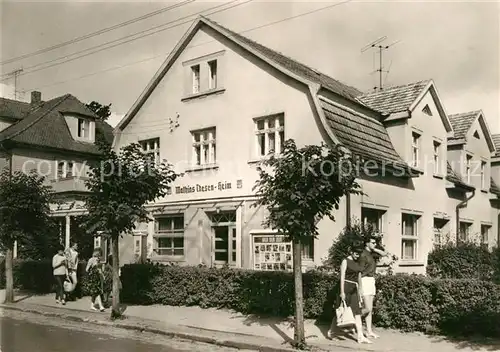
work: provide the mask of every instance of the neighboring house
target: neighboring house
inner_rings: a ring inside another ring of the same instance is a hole
[[[9,167],[13,172],[18,171],[28,172],[34,170],[46,177],[47,184],[52,186],[59,200],[60,204],[52,206],[52,215],[61,219],[61,231],[67,245],[70,241],[71,221],[72,217],[85,214],[83,199],[88,192],[84,183],[88,173],[88,162],[96,159],[99,155],[99,151],[95,143],[96,138],[100,135],[111,143],[113,136],[112,127],[102,121],[78,99],[69,94],[49,100],[45,102],[41,100],[41,93],[34,91],[31,96],[31,102],[27,103],[8,99],[0,98],[0,146],[2,153],[0,168]]]
[[[188,265],[206,264],[266,270],[291,269],[291,244],[276,235],[276,231],[264,228],[265,208],[255,206],[255,193],[252,188],[258,177],[256,166],[269,152],[279,153],[284,141],[292,137],[299,147],[310,144],[342,144],[367,167],[361,172],[359,181],[365,194],[344,199],[335,213],[335,223],[326,217],[318,223],[320,237],[305,244],[302,255],[305,267],[321,264],[335,238],[353,216],[373,224],[385,234],[384,241],[389,251],[401,257],[396,270],[402,272],[424,272],[428,253],[446,232],[454,234],[457,205],[469,197],[479,181],[475,179],[464,181],[462,172],[456,163],[458,153],[448,149],[454,135],[452,123],[431,80],[366,94],[229,30],[201,16],[179,42],[115,130],[114,145],[117,149],[133,142],[140,142],[146,151],[155,155],[156,160],[166,159],[184,176],[176,180],[171,193],[148,206],[155,221],[148,224],[138,224],[138,236],[125,236],[121,242],[122,263],[133,261],[134,255],[146,250],[151,261],[176,262]],[[473,220],[470,231],[479,229],[480,224],[491,225],[490,232],[497,231],[498,211],[485,204],[498,197],[489,190],[490,179],[487,175],[487,185],[473,200],[485,213],[473,210],[469,203],[459,210],[460,221]],[[481,112],[474,120],[471,135],[479,134],[480,140],[461,139],[465,151],[473,153],[475,160],[486,160],[488,169],[493,148],[490,135]]]

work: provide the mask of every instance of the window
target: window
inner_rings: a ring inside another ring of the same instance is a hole
[[[59,161],[57,167],[57,178],[59,179],[73,177],[74,175],[74,167],[73,162],[69,161]]]
[[[284,139],[284,115],[280,114],[281,115],[275,115],[255,120],[255,124],[257,144],[257,157],[263,157],[271,153],[278,154],[283,151]]]
[[[148,160],[153,162],[156,167],[160,164],[160,142],[159,138],[154,138],[152,139],[144,140],[139,142],[143,151],[146,155]]]
[[[414,167],[418,167],[420,163],[419,162],[420,155],[419,151],[420,143],[420,135],[415,132],[412,132],[412,164],[410,164]]]
[[[434,141],[434,165],[434,174],[439,175],[441,170],[440,166],[441,160],[440,153],[441,155],[441,143],[437,141]]]
[[[200,92],[200,66],[199,64],[191,67],[192,75],[192,93],[195,94]]]
[[[402,235],[402,239],[401,256],[402,260],[418,260],[418,224],[419,216],[411,214],[402,214],[401,231]]]
[[[446,227],[448,224],[448,220],[439,218],[434,218],[434,226],[433,224],[434,232],[434,246],[437,248],[441,247],[444,244],[445,236],[449,234],[446,231]]]
[[[469,185],[471,182],[471,168],[472,156],[470,155],[466,155],[466,180]]]
[[[425,105],[425,106],[422,111],[425,114],[429,116],[433,116],[431,109],[430,109],[429,105]]]
[[[486,182],[486,162],[482,161],[481,162],[481,170],[480,168],[481,176],[481,189],[483,190],[487,189]]]
[[[79,118],[78,121],[78,136],[79,138],[90,139],[90,121],[88,120]]]
[[[209,74],[209,89],[213,89],[217,88],[217,60],[213,60],[208,62]]]
[[[170,216],[157,218],[155,223],[156,229],[154,237],[155,249],[156,254],[162,256],[184,256],[184,218],[182,214],[177,216]]]
[[[465,222],[460,222],[459,225],[459,236],[458,240],[462,242],[464,242],[468,241],[469,237],[470,227],[471,227],[471,223]]]
[[[307,260],[314,260],[314,237],[310,236],[302,238],[302,250],[301,248],[302,254],[302,259]]]
[[[362,222],[364,226],[371,226],[373,230],[377,232],[381,232],[383,231],[382,227],[383,217],[385,211],[363,207],[361,210],[361,216]]]
[[[211,128],[192,132],[193,144],[193,165],[208,165],[216,163],[216,131],[215,127]]]
[[[476,139],[480,139],[480,137],[478,131],[476,130],[473,135]]]
[[[491,227],[492,226],[482,224],[481,227],[481,246],[484,248],[488,249],[489,245],[489,235]]]

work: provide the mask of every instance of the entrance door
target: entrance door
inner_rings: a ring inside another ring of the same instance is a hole
[[[236,265],[237,257],[236,252],[237,254],[236,227],[233,225],[224,225],[222,226],[213,226],[213,233],[214,263],[220,265],[227,264],[232,265]]]

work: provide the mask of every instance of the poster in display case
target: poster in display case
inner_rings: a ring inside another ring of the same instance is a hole
[[[253,235],[253,266],[254,270],[275,271],[279,270],[282,271],[291,271],[293,266],[292,257],[292,243],[288,241],[285,241],[285,237],[281,235],[267,234],[269,235]]]

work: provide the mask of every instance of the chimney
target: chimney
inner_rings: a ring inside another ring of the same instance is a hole
[[[41,103],[41,92],[37,91],[32,91],[31,94],[31,105],[37,105]]]

